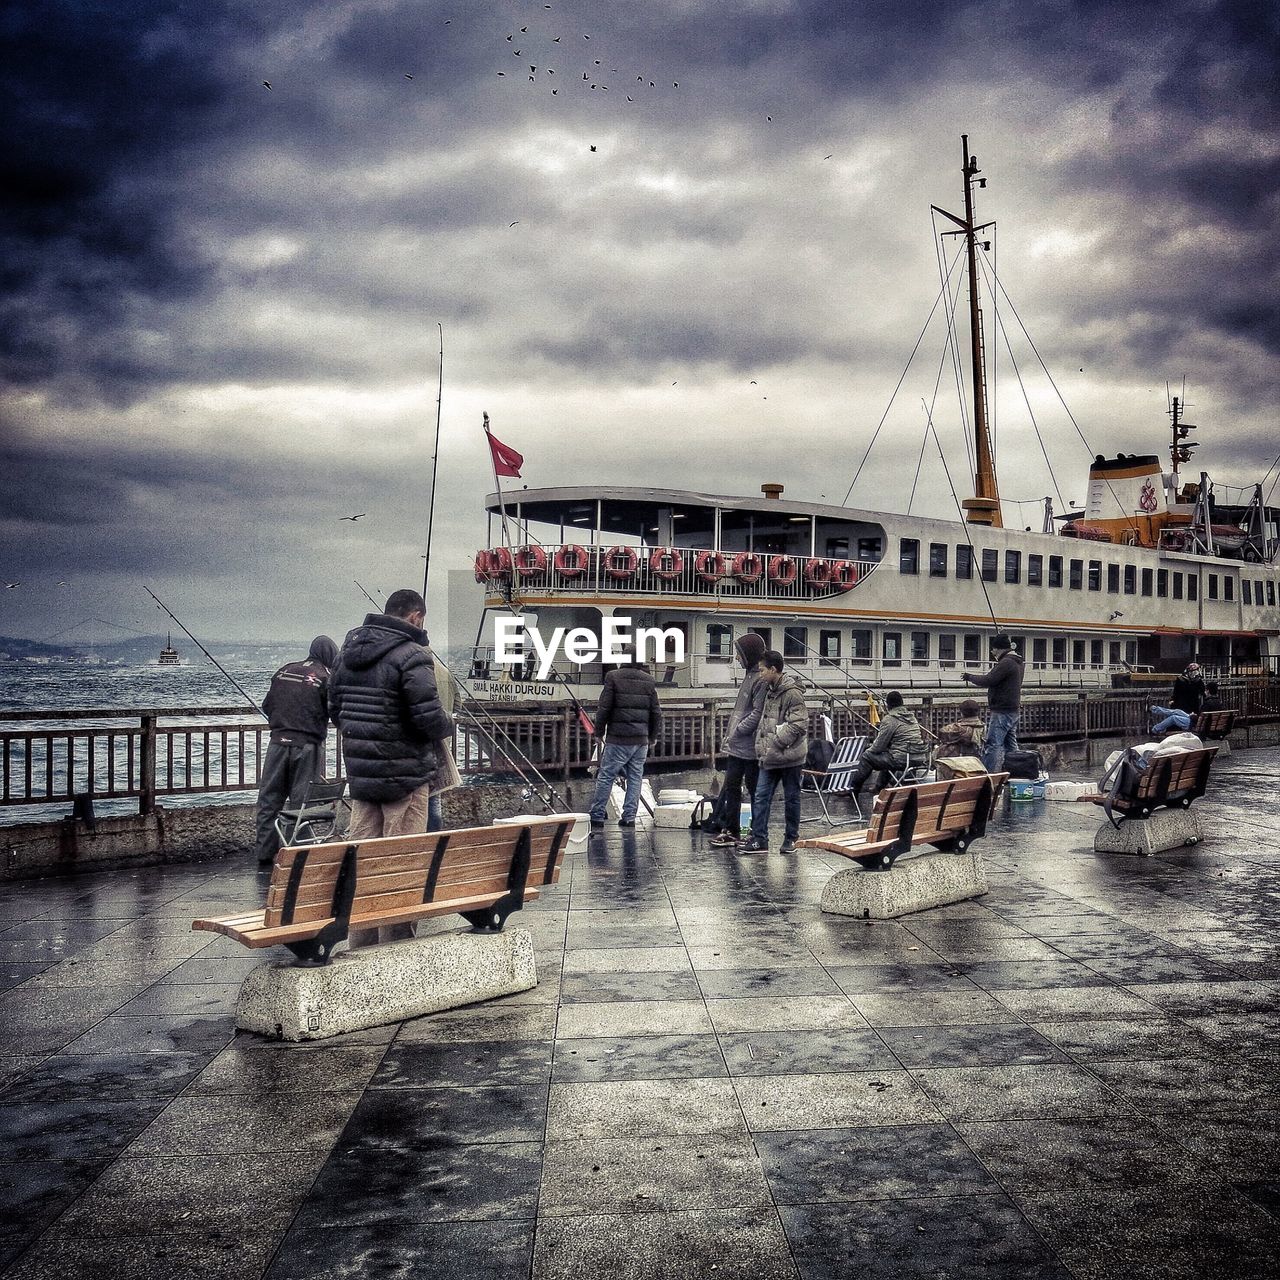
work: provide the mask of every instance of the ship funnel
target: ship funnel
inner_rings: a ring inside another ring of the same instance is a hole
[[[1148,517],[1166,514],[1167,502],[1159,457],[1152,455],[1119,455],[1113,459],[1097,458],[1090,468],[1088,493],[1083,520],[1090,524],[1106,526],[1111,521],[1130,521],[1134,517]]]
[[[779,500],[784,490],[784,485],[775,482],[761,484],[761,491],[765,498],[773,500]]]

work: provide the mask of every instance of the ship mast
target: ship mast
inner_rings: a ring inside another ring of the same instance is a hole
[[[967,513],[967,522],[1002,528],[1001,509],[988,421],[987,396],[981,313],[978,296],[977,263],[977,235],[992,223],[974,224],[973,185],[985,188],[986,180],[980,177],[976,157],[970,155],[967,135],[962,135],[965,215],[962,219],[935,206],[934,210],[957,226],[961,235],[965,237],[969,280],[969,299],[972,377],[973,385],[975,456],[974,496],[960,503]],[[989,242],[983,242],[983,249],[989,248]]]

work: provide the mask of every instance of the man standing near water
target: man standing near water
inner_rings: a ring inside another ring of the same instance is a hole
[[[989,774],[999,771],[1006,752],[1018,750],[1017,731],[1020,715],[1020,694],[1024,671],[1023,660],[1013,647],[1010,637],[1001,632],[993,638],[991,647],[996,661],[985,675],[962,674],[963,681],[986,689],[990,714],[983,753],[983,763]]]

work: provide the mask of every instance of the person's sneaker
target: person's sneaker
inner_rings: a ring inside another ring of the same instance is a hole
[[[738,852],[743,854],[768,852],[768,845],[752,838],[747,840],[739,846]]]
[[[736,846],[739,842],[738,838],[728,832],[721,832],[710,839],[708,843],[712,846],[721,847]]]
[[[621,828],[634,828],[636,824],[634,820],[626,820],[624,819],[619,821],[618,826]]]
[[[590,830],[593,832],[603,831],[604,827],[603,819],[598,821],[593,819],[590,822]]]
[[[793,854],[797,852],[796,840],[788,838],[784,840],[779,850],[779,854]]]

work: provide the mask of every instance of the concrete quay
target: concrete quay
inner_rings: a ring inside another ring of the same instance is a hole
[[[1098,809],[1043,801],[1003,805],[980,845],[990,889],[982,898],[879,922],[821,913],[824,883],[849,863],[833,854],[739,856],[709,847],[699,832],[608,829],[572,856],[560,884],[511,920],[532,934],[539,985],[497,1000],[312,1043],[278,1043],[233,1027],[239,982],[262,959],[222,937],[189,931],[191,918],[259,905],[265,882],[251,856],[0,884],[0,1273],[25,1279],[170,1280],[425,1277],[804,1277],[1111,1278],[1280,1275],[1280,748],[1240,750],[1215,766],[1210,795],[1196,804],[1205,840],[1148,857],[1093,851]]]

